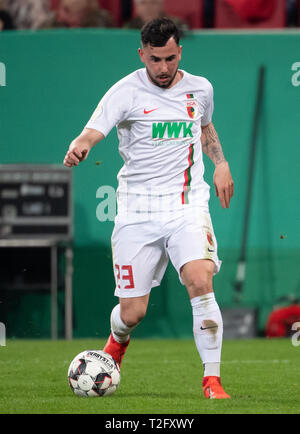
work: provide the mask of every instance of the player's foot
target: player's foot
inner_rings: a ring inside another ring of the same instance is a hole
[[[114,338],[112,334],[111,334],[103,350],[104,351],[111,355],[116,362],[117,362],[120,367],[122,362],[122,361],[127,348],[129,343],[130,339],[125,343],[118,343]]]
[[[203,378],[203,388],[204,396],[209,399],[222,399],[229,398],[231,397],[227,394],[226,394],[222,386],[221,385],[220,377],[214,376],[207,376]]]

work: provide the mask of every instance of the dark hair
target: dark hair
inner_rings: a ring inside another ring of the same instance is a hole
[[[155,47],[161,47],[165,46],[168,40],[173,37],[177,45],[179,45],[180,35],[178,28],[173,21],[167,18],[157,18],[159,19],[154,19],[149,22],[145,24],[141,30],[141,41],[144,46],[149,44]]]
[[[8,12],[4,10],[0,10],[0,19],[3,23],[3,30],[14,30],[15,28],[12,17],[11,16]]]

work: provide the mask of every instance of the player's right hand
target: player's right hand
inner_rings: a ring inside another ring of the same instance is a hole
[[[75,147],[70,147],[70,148],[66,154],[63,162],[64,166],[69,167],[78,166],[78,164],[82,161],[86,159],[89,152],[89,150],[87,149],[80,150],[79,148]]]
[[[63,162],[64,166],[69,167],[77,166],[82,161],[86,159],[91,149],[100,141],[104,139],[104,136],[100,131],[88,128],[84,128],[80,135],[73,140],[70,145],[67,153],[66,154]]]

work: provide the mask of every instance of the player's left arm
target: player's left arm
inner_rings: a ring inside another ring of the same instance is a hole
[[[207,125],[202,127],[201,143],[203,152],[208,156],[215,165],[215,170],[213,180],[216,191],[216,195],[220,198],[221,205],[224,208],[229,208],[230,201],[233,195],[234,191],[234,185],[230,170],[229,165],[225,158],[219,138],[217,133],[212,122]]]

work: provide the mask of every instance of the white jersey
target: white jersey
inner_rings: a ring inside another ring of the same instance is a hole
[[[134,72],[117,82],[104,96],[86,126],[99,131],[106,137],[114,126],[116,126],[119,140],[119,152],[125,163],[118,175],[118,209],[123,208],[132,211],[149,211],[149,206],[154,210],[179,209],[185,205],[207,207],[209,198],[209,187],[203,178],[204,170],[201,141],[201,127],[211,122],[213,110],[213,88],[209,81],[203,77],[196,76],[181,70],[182,79],[169,89],[161,88],[150,82],[145,67]]]

